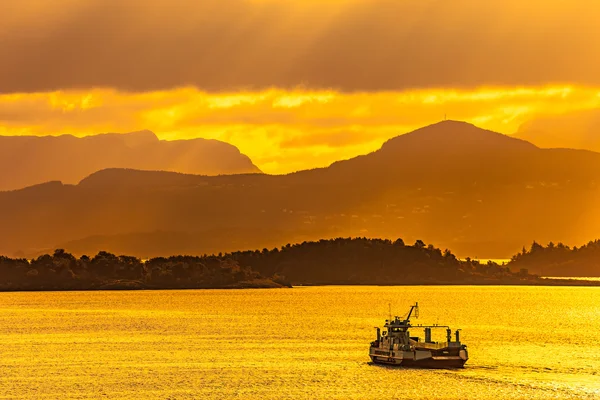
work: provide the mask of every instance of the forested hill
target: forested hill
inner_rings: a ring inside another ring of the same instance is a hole
[[[353,238],[340,238],[284,246],[280,249],[236,252],[222,256],[234,260],[240,265],[249,267],[265,276],[282,276],[293,284],[372,284],[383,285],[465,283],[513,283],[537,279],[525,273],[513,273],[507,267],[492,263],[482,264],[475,260],[460,261],[450,250],[442,250],[431,244],[427,245],[421,240],[412,245],[406,245],[401,238],[395,241],[380,239]]]
[[[524,268],[543,276],[562,276],[585,277],[596,277],[600,276],[600,240],[594,240],[583,246],[572,248],[561,243],[555,244],[550,242],[546,247],[534,241],[529,250],[523,248],[522,252],[516,254],[508,265],[513,270]]]
[[[472,259],[460,260],[449,250],[442,250],[419,240],[408,246],[400,239],[393,241],[381,239],[353,238],[339,238],[284,246],[280,248],[237,252],[215,255],[158,257],[145,261],[129,256],[118,256],[102,251],[92,258],[83,256],[78,259],[63,250],[56,250],[53,255],[44,255],[32,260],[0,257],[0,290],[61,290],[128,289],[219,288],[275,287],[295,285],[411,285],[434,284],[589,284],[585,282],[549,281],[530,274],[524,267],[537,264],[541,261],[534,258],[550,252],[541,248],[515,256],[512,264],[519,268],[518,272],[492,262],[482,263]],[[598,241],[582,250],[552,250],[566,252],[580,251],[584,254],[600,247]]]
[[[165,258],[155,258],[144,262],[138,258],[127,256],[118,256],[102,251],[92,258],[83,256],[79,259],[59,248],[53,255],[44,255],[30,261],[25,259],[12,259],[0,256],[0,290],[84,290],[107,289],[158,289],[279,287],[283,285],[264,278],[258,273],[246,267],[241,267],[231,260],[213,256],[200,257],[176,256]]]

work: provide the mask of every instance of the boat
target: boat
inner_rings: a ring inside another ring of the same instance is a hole
[[[410,308],[406,318],[401,319],[397,316],[393,319],[386,320],[383,333],[377,326],[377,339],[371,343],[369,353],[372,363],[407,367],[424,368],[441,368],[445,369],[456,368],[463,368],[468,359],[467,346],[460,341],[460,329],[455,331],[455,341],[452,340],[452,331],[449,326],[435,325],[411,325],[410,319],[413,314],[418,319],[418,302]],[[432,342],[432,333],[433,329],[446,329],[446,342]],[[410,336],[409,328],[424,329],[424,340],[417,336]]]

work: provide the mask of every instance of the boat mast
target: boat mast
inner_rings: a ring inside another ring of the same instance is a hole
[[[416,302],[415,305],[411,306],[411,308],[406,319],[407,321],[411,319],[410,318],[413,312],[414,309],[415,311],[415,315],[418,319],[418,302]]]

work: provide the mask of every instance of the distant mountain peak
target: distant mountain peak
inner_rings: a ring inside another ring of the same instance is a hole
[[[106,133],[79,138],[71,135],[51,136],[0,136],[0,191],[17,189],[49,181],[58,180],[68,184],[74,184],[96,171],[109,168],[124,168],[154,171],[168,171],[202,175],[257,173],[261,172],[246,155],[242,154],[236,146],[216,140],[208,139],[176,140],[172,141],[161,140],[150,129],[127,133]]]
[[[421,129],[432,127],[446,127],[450,126],[459,127],[469,127],[473,128],[480,129],[475,125],[466,121],[458,120],[453,120],[449,119],[451,120],[444,120],[425,126]]]
[[[451,153],[476,151],[491,152],[498,152],[510,150],[532,150],[538,148],[529,142],[489,130],[483,129],[465,121],[445,120],[390,139],[382,146],[381,151],[391,151],[403,149],[426,151],[438,150]]]
[[[160,140],[157,135],[153,132],[149,130],[142,130],[140,131],[136,131],[125,133],[106,133],[102,134],[83,137],[83,139],[92,140],[118,140],[125,144],[126,146],[130,147],[134,147],[141,146],[149,144],[157,144]]]
[[[121,134],[125,137],[141,139],[156,141],[160,140],[159,139],[157,135],[153,132],[150,130],[142,130],[138,131],[135,131],[123,134]]]

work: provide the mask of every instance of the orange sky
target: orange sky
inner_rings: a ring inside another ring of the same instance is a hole
[[[333,161],[373,151],[389,138],[444,118],[445,113],[449,118],[470,121],[482,127],[509,134],[515,132],[520,124],[537,116],[553,115],[600,107],[600,89],[565,86],[548,87],[510,88],[486,88],[470,90],[421,90],[394,92],[346,93],[300,89],[289,91],[274,89],[257,92],[242,92],[211,94],[190,87],[156,92],[125,93],[114,90],[98,90],[0,95],[0,134],[53,134],[67,133],[80,136],[99,132],[124,132],[151,128],[162,139],[177,139],[199,137],[219,139],[236,145],[265,172],[280,173],[327,165]]]
[[[596,21],[600,5],[588,0],[534,0],[527,2],[520,0],[324,0],[213,0],[193,1],[105,0],[5,0],[0,7],[0,134],[86,134],[150,129],[165,139],[200,137],[215,138],[235,144],[265,172],[278,173],[319,166],[376,149],[390,137],[447,117],[470,121],[482,127],[513,134],[522,123],[535,118],[600,108],[600,31]]]

